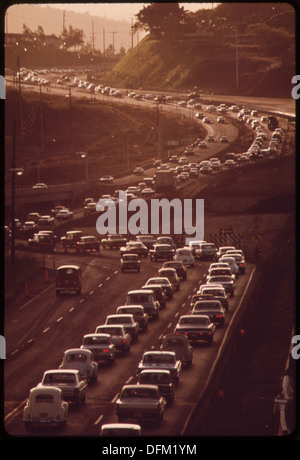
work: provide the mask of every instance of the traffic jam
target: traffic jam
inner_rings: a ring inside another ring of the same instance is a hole
[[[94,428],[100,436],[136,436],[147,435],[157,429],[159,434],[164,432],[162,427],[170,418],[174,418],[177,395],[185,374],[198,365],[202,351],[214,347],[219,331],[230,326],[230,316],[238,305],[235,297],[238,290],[240,300],[253,267],[248,265],[242,247],[228,243],[220,246],[211,241],[197,240],[179,244],[169,235],[140,234],[129,237],[119,233],[108,234],[100,238],[76,227],[74,213],[63,206],[56,206],[45,217],[36,212],[29,213],[23,225],[16,219],[19,233],[23,238],[19,248],[38,255],[47,254],[64,258],[64,263],[57,267],[53,289],[58,301],[63,302],[73,296],[81,300],[85,287],[84,269],[81,263],[88,254],[101,267],[101,256],[113,260],[118,284],[121,277],[131,276],[127,291],[122,293],[123,303],[112,305],[109,313],[93,330],[86,330],[82,335],[82,342],[63,350],[59,366],[45,369],[41,381],[31,388],[22,411],[22,422],[27,433],[50,427],[64,428],[59,432],[62,437],[70,421],[79,415],[72,408],[89,406],[89,394],[101,391],[102,376],[107,372],[111,379],[121,361],[132,358],[131,353],[142,339],[144,350],[139,357],[135,356],[135,371],[119,388],[113,399],[104,403],[110,407],[97,417]],[[206,174],[206,165],[210,173],[232,166],[238,166],[279,154],[283,131],[277,127],[272,145],[265,147],[269,137],[264,136],[265,131],[254,123],[250,129],[257,130],[255,139],[247,152],[229,159],[223,164],[214,165],[214,159],[205,165],[194,161],[191,167],[179,158],[173,160],[179,163],[180,168],[158,164],[157,168],[172,170],[175,185],[180,186],[185,180],[194,180],[193,175]],[[92,198],[86,198],[81,211],[84,216],[97,215],[96,201]],[[56,231],[65,221],[74,222],[74,227],[62,236],[58,236]],[[116,196],[107,195],[101,198],[118,204]],[[139,284],[139,274],[149,272],[149,277]],[[137,198],[141,190],[136,187],[129,200]],[[176,298],[183,290],[184,303],[177,302]],[[159,336],[153,341],[153,328],[158,328]],[[162,326],[157,326],[163,317],[167,316]],[[151,338],[148,344],[147,335],[151,332]],[[189,179],[181,178],[187,174]]]

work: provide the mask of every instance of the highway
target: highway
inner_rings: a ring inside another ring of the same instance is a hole
[[[119,250],[101,250],[101,256],[69,254],[59,251],[46,256],[49,267],[69,263],[81,265],[83,273],[83,287],[81,296],[68,295],[57,297],[52,282],[39,294],[16,308],[7,310],[5,317],[5,337],[7,346],[4,378],[5,392],[4,411],[6,432],[12,436],[45,436],[45,430],[30,432],[25,431],[22,419],[23,407],[30,390],[40,382],[44,371],[59,367],[65,349],[81,346],[83,335],[94,331],[97,326],[104,323],[106,316],[115,312],[117,307],[124,304],[128,290],[141,288],[149,278],[156,275],[161,263],[142,258],[141,273],[121,273]],[[98,381],[89,387],[85,405],[78,407],[70,407],[68,422],[62,431],[46,430],[46,436],[55,436],[98,437],[102,423],[116,422],[115,403],[118,394],[125,383],[134,383],[136,379],[137,366],[145,350],[152,348],[157,349],[164,334],[172,332],[180,316],[190,311],[189,302],[192,295],[204,281],[210,262],[198,260],[194,267],[189,269],[187,281],[181,282],[181,288],[160,312],[159,319],[150,323],[148,330],[140,335],[137,341],[133,344],[128,355],[118,357],[115,363],[110,367],[103,365],[99,366]],[[230,307],[227,313],[225,327],[217,329],[213,345],[202,344],[194,345],[194,358],[192,368],[183,369],[176,391],[174,401],[166,410],[164,419],[159,426],[149,423],[142,424],[142,433],[146,436],[181,436],[195,402],[204,387],[234,313],[240,308],[246,292],[250,287],[256,267],[248,262],[246,273],[237,278],[235,296],[230,299]],[[213,123],[207,126],[207,135],[212,134],[218,139],[227,134],[230,144],[238,134],[237,128],[229,123],[223,125],[215,122],[217,116],[210,113]],[[219,153],[227,145],[216,142],[210,147],[197,152],[196,158],[198,162]],[[115,185],[122,185],[136,179],[135,175],[117,180]],[[90,228],[91,233],[95,233],[95,228]],[[147,173],[151,174],[155,171],[150,169]],[[178,108],[170,106],[171,111]],[[43,253],[36,256],[43,258]],[[166,105],[163,110],[169,110]]]

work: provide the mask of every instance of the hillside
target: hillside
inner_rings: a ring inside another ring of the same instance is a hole
[[[188,38],[176,41],[156,40],[148,36],[141,41],[139,46],[128,52],[126,56],[107,74],[103,82],[115,86],[138,87],[146,89],[182,91],[197,88],[197,91],[224,94],[235,94],[251,96],[280,97],[290,97],[291,85],[291,76],[295,74],[295,68],[293,52],[287,53],[285,57],[281,54],[267,52],[258,46],[252,44],[245,34],[239,38],[238,53],[238,61],[236,60],[236,50],[234,37],[228,37],[224,40],[217,36],[207,36],[196,39]],[[238,62],[238,88],[236,66]]]

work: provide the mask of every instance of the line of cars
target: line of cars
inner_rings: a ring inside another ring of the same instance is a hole
[[[166,306],[167,302],[180,287],[179,279],[185,280],[187,268],[182,261],[168,260],[157,270],[157,275],[149,279],[141,288],[132,290],[127,293],[124,304],[117,307],[115,314],[108,315],[103,323],[96,327],[95,332],[84,334],[81,345],[65,351],[59,368],[45,371],[41,382],[30,391],[29,397],[23,411],[23,419],[27,430],[33,426],[48,425],[64,426],[67,420],[69,403],[81,404],[85,402],[88,386],[97,381],[99,363],[113,364],[117,356],[127,354],[130,350],[131,344],[138,339],[139,334],[147,331],[149,321],[159,319],[159,311]],[[192,314],[180,317],[174,331],[163,338],[159,349],[144,352],[137,369],[137,384],[124,385],[116,402],[115,408],[119,423],[102,427],[101,434],[108,435],[111,429],[134,429],[131,423],[125,423],[127,419],[150,420],[161,421],[168,404],[172,403],[183,366],[191,366],[193,358],[193,343],[198,340],[211,342],[207,335],[213,335],[219,320],[217,309],[200,309],[201,300],[217,303],[222,302],[222,308],[226,310],[225,301],[228,309],[228,291],[224,284],[214,279],[217,262],[213,262],[208,274],[211,278],[199,288],[197,295],[201,294],[202,299],[195,299],[195,294],[191,300]],[[229,271],[230,262],[238,261],[243,252],[232,247],[218,249],[219,262],[224,270]],[[191,332],[183,324],[183,318],[196,318],[198,325]],[[237,275],[244,270],[240,265]],[[213,292],[207,293],[205,287]]]

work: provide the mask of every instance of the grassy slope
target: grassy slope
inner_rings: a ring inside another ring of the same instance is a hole
[[[196,88],[201,91],[217,92],[223,94],[237,94],[277,97],[290,97],[290,77],[293,73],[293,66],[281,65],[280,60],[274,57],[263,56],[257,47],[244,44],[239,45],[239,90],[236,89],[236,53],[234,41],[230,42],[225,42],[218,38],[204,38],[200,40],[165,41],[153,40],[148,36],[142,40],[140,44],[128,53],[106,76],[105,81],[112,86],[138,87],[152,89],[189,90]]]

